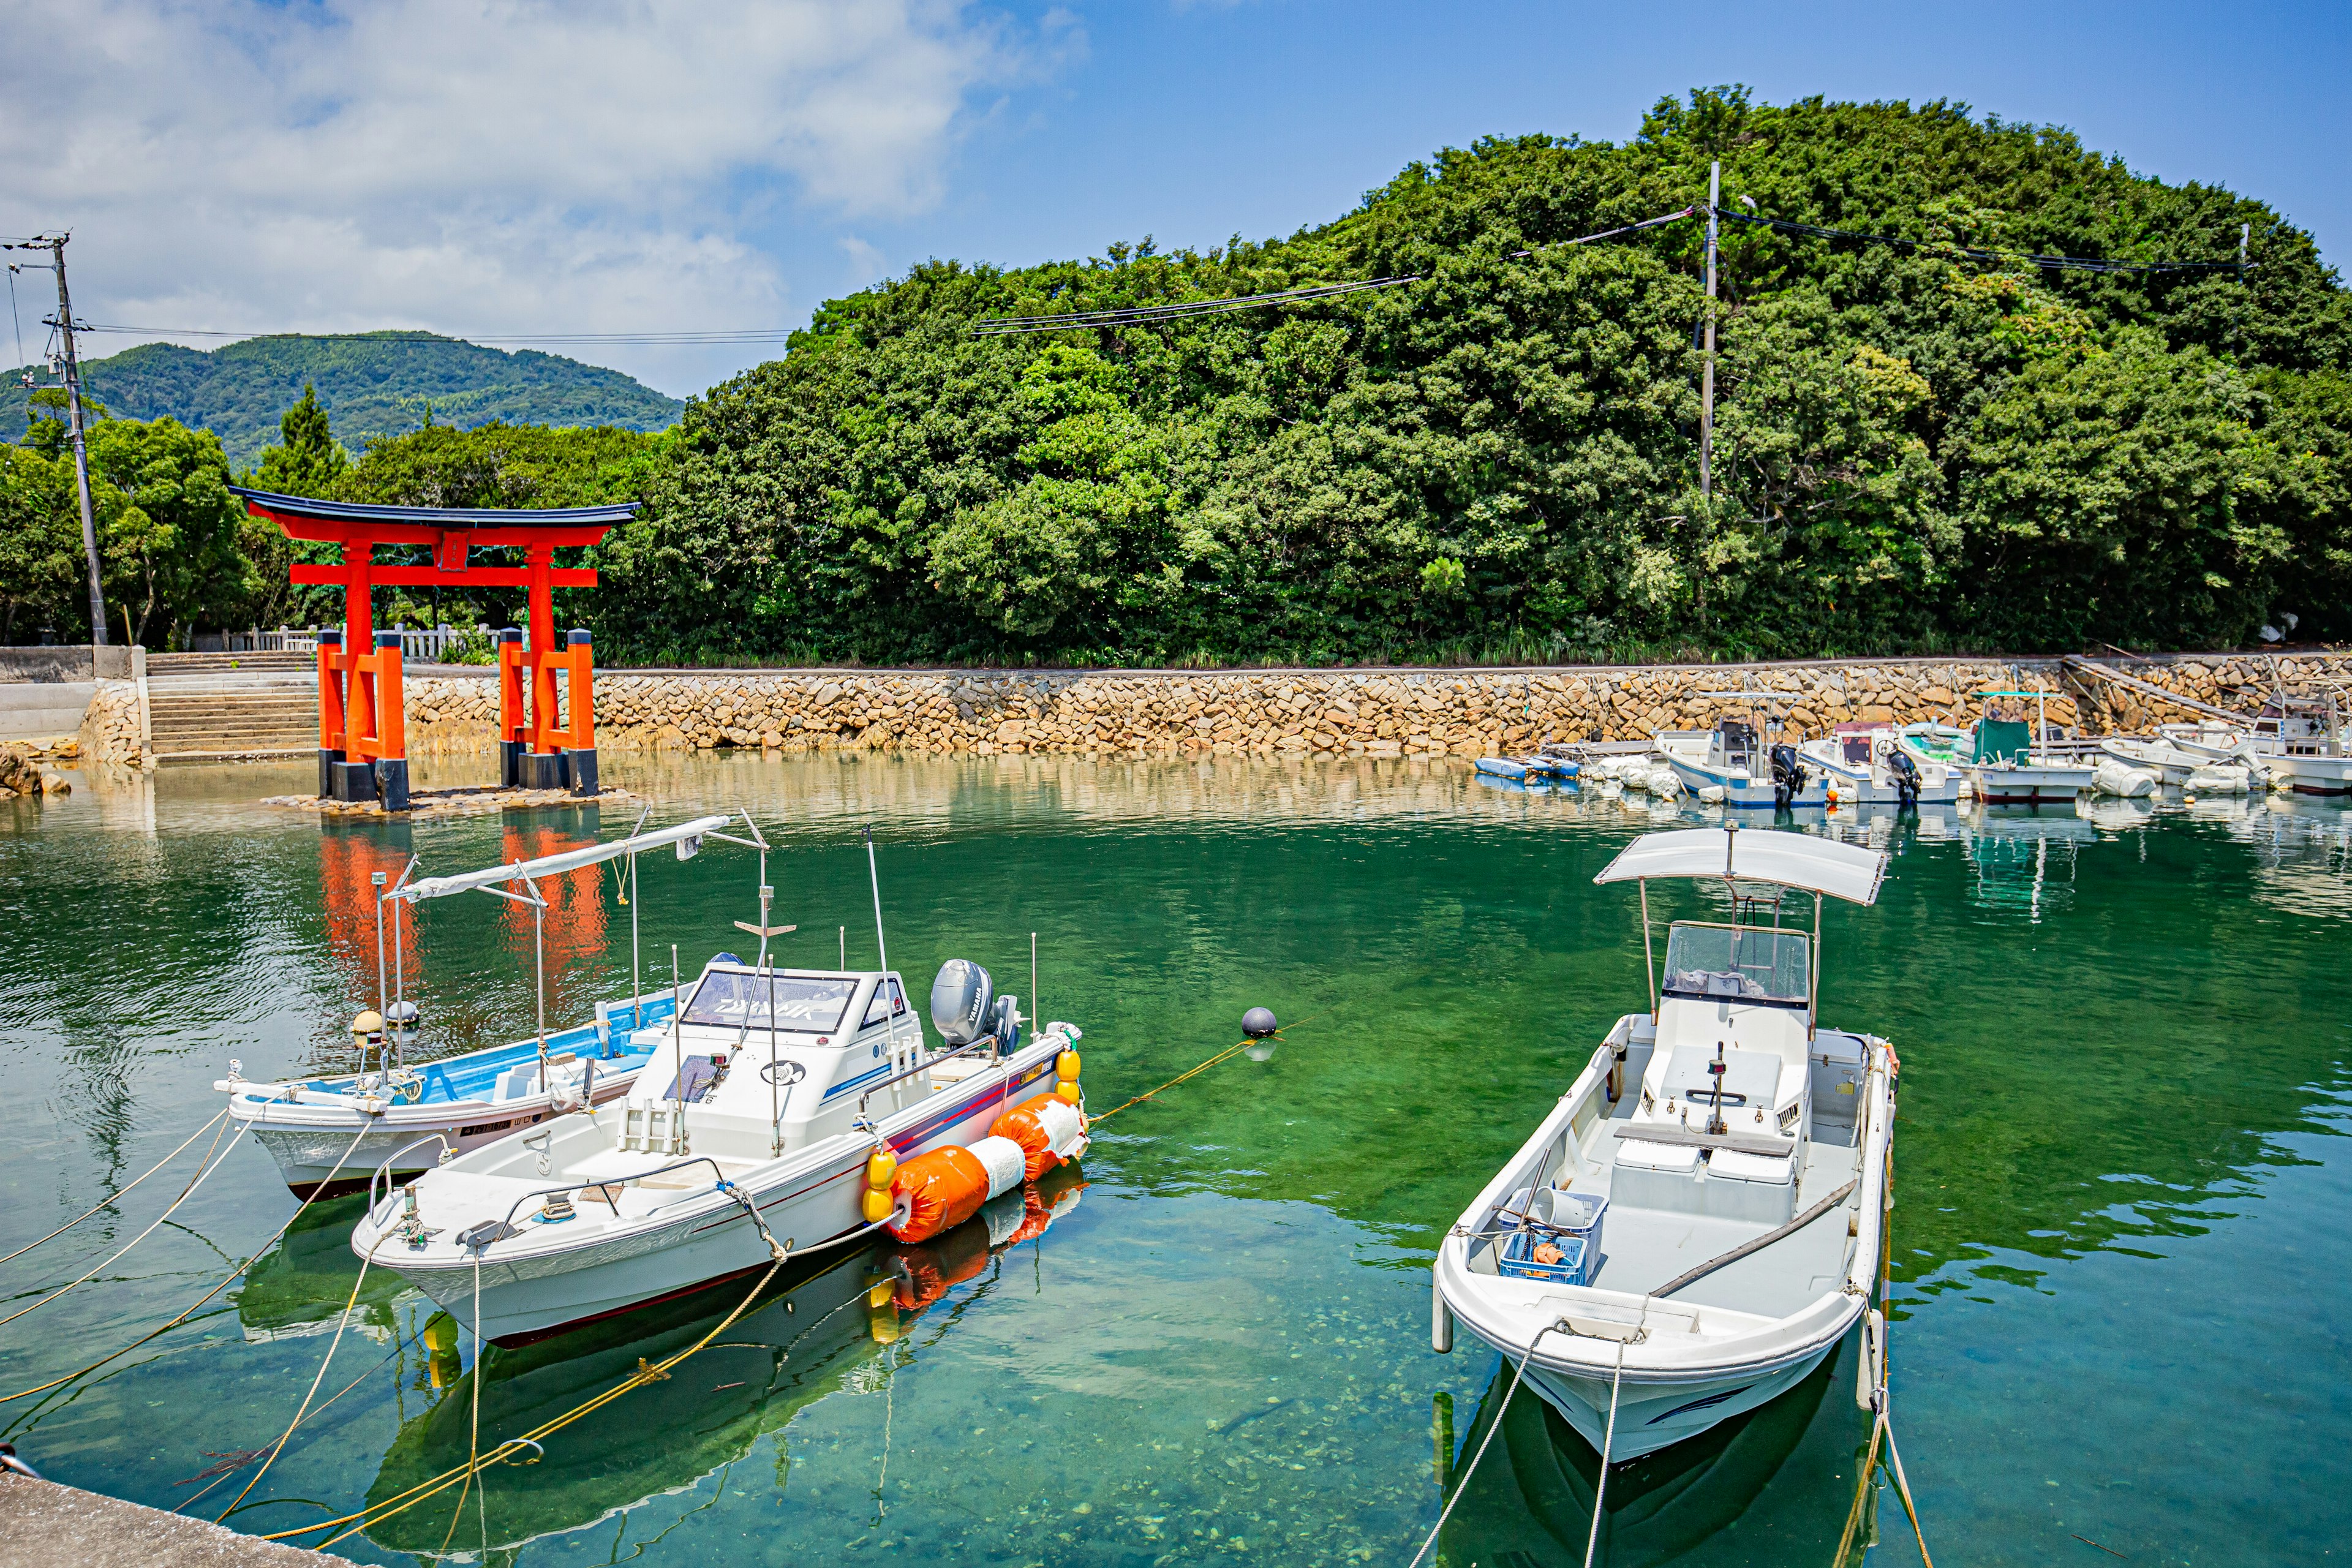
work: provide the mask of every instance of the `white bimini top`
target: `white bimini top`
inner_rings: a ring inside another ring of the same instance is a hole
[[[1595,878],[1595,883],[1685,878],[1715,878],[1769,883],[1825,894],[1867,906],[1874,901],[1889,859],[1884,853],[1804,834],[1730,827],[1676,830],[1644,835],[1629,845]]]

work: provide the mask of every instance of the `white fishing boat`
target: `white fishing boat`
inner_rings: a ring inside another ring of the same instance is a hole
[[[2127,767],[2153,774],[2160,784],[2174,787],[2185,784],[2190,773],[2211,760],[2186,751],[2161,735],[2153,739],[2137,736],[2110,736],[2099,742],[2099,751]]]
[[[1795,744],[1780,741],[1780,710],[1795,702],[1795,694],[1766,690],[1698,692],[1706,699],[1746,703],[1749,717],[1722,719],[1712,731],[1661,731],[1654,737],[1654,749],[1687,789],[1710,804],[1745,809],[1793,809],[1825,805],[1828,786],[1819,769],[1807,767]]]
[[[1650,954],[1648,882],[1682,879],[1719,889],[1729,920],[1671,923],[1662,981],[1652,965],[1652,1010],[1621,1017],[1547,1118],[1450,1227],[1434,1266],[1433,1345],[1449,1351],[1456,1324],[1500,1353],[1611,1462],[1658,1450],[1765,1403],[1804,1378],[1870,1309],[1881,1263],[1897,1062],[1885,1039],[1820,1026],[1815,1015],[1821,898],[1874,903],[1888,860],[1883,853],[1812,836],[1734,827],[1647,834],[1625,848],[1595,880],[1641,884],[1645,955]],[[1783,923],[1786,898],[1813,895],[1812,932]]]
[[[491,1342],[530,1338],[887,1227],[901,1240],[919,1240],[1086,1147],[1075,1026],[1051,1023],[1024,1043],[1015,997],[995,995],[984,970],[957,960],[943,969],[931,1001],[946,1048],[933,1049],[886,958],[878,970],[782,968],[769,962],[768,902],[762,866],[761,953],[751,963],[720,953],[689,984],[656,1049],[662,1089],[547,1121],[535,1133],[457,1155],[396,1192],[377,1194],[352,1236],[353,1250],[395,1270]],[[1024,1111],[1040,1142],[1027,1148],[1003,1130]],[[480,881],[412,884],[408,896],[425,899]]]
[[[2036,721],[2030,731],[2021,713],[2005,712],[1990,707],[1973,727],[1959,764],[1978,802],[1987,805],[2069,805],[2094,787],[2095,770],[2092,765],[2048,754],[2040,737],[2047,737],[2046,699],[2056,694],[2040,690],[1980,691],[1975,695],[1990,702],[2032,698],[2036,702]]]
[[[272,1154],[290,1189],[299,1196],[330,1196],[362,1189],[385,1161],[394,1178],[425,1170],[442,1149],[467,1152],[544,1122],[563,1111],[623,1097],[645,1066],[674,1005],[668,993],[627,996],[597,1004],[593,1021],[551,1034],[546,1029],[543,973],[539,981],[539,1029],[533,1038],[415,1064],[408,1059],[421,1024],[417,1005],[397,991],[384,994],[383,912],[391,910],[392,975],[399,976],[412,861],[396,884],[378,895],[379,1005],[354,1018],[352,1031],[360,1071],[273,1081],[247,1080],[236,1059],[214,1089],[229,1096],[228,1116]],[[626,858],[634,879],[636,856],[667,847],[688,859],[704,836],[728,825],[729,816],[715,816],[500,868],[499,875],[531,891],[516,898],[534,908],[535,947],[543,958],[543,904],[534,888],[538,880],[610,859]]]
[[[1898,810],[1927,805],[1951,805],[1958,802],[1961,773],[1948,761],[1917,758],[1901,742],[1892,725],[1840,725],[1832,735],[1803,742],[1798,749],[1803,762],[1821,772],[1839,805],[1895,806]]]

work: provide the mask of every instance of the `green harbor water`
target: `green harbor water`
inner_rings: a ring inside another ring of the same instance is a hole
[[[1044,1016],[1082,1025],[1088,1103],[1101,1111],[1230,1046],[1246,1006],[1272,1005],[1293,1027],[1107,1124],[1044,1233],[992,1252],[984,1227],[806,1266],[747,1307],[734,1284],[487,1358],[390,1273],[360,1274],[345,1243],[355,1201],[319,1205],[190,1321],[53,1393],[0,1404],[0,1433],[52,1479],[211,1518],[230,1505],[317,1378],[313,1413],[228,1523],[266,1534],[379,1505],[487,1449],[720,1330],[691,1361],[541,1439],[542,1456],[383,1520],[332,1549],[365,1562],[1116,1564],[1408,1563],[1443,1506],[1443,1484],[1496,1426],[1435,1555],[1459,1568],[1581,1563],[1597,1458],[1530,1394],[1496,1410],[1508,1372],[1474,1342],[1429,1350],[1431,1247],[1644,986],[1635,898],[1591,879],[1636,833],[1703,815],[1487,785],[1452,767],[862,757],[606,763],[663,820],[748,807],[770,835],[785,961],[872,963],[876,941],[861,827],[874,825],[892,961],[920,991],[945,958],[975,958],[1025,1000],[1035,931]],[[2352,1436],[2351,1268],[2352,814],[2328,803],[2242,800],[1790,825],[1881,843],[1895,856],[1879,906],[1828,911],[1822,1017],[1889,1036],[1904,1058],[1892,1237],[1894,1426],[1931,1548],[1946,1563],[2320,1563],[2352,1541],[2352,1497],[2334,1480]],[[256,1078],[343,1066],[348,1017],[375,995],[370,871],[450,872],[627,831],[634,813],[579,811],[350,826],[257,803],[305,784],[304,769],[235,768],[82,786],[51,805],[0,804],[0,1079],[7,1088],[0,1254],[103,1200],[210,1118],[230,1058]],[[1831,1564],[1854,1499],[1865,1436],[1851,1347],[1772,1406],[1611,1474],[1600,1559],[1611,1563]],[[0,1394],[41,1384],[129,1342],[194,1304],[296,1210],[268,1157],[244,1143],[127,1257],[107,1262],[177,1196],[204,1142],[110,1209],[0,1271],[5,1315],[95,1267],[89,1282],[0,1331]],[[627,986],[633,911],[649,981],[744,942],[730,922],[756,918],[754,858],[715,844],[691,863],[647,859],[635,911],[605,872],[567,878],[548,928],[551,1025]],[[434,1055],[529,1034],[530,926],[494,900],[426,905],[406,969]],[[1917,1561],[1897,1498],[1870,1483],[1859,1533],[1874,1563]]]

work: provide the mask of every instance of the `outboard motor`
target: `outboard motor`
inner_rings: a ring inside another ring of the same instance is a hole
[[[1794,797],[1801,794],[1807,783],[1808,773],[1801,763],[1796,747],[1784,742],[1771,746],[1769,752],[1770,770],[1774,786],[1775,809],[1787,809]]]
[[[1906,751],[1898,744],[1886,752],[1886,766],[1898,793],[1898,811],[1916,810],[1921,785],[1921,780],[1916,765]]]
[[[998,996],[991,1009],[988,1032],[997,1037],[999,1053],[1009,1054],[1018,1048],[1021,1034],[1016,997],[1007,994]]]
[[[984,969],[968,960],[950,960],[940,969],[932,988],[929,1005],[931,1020],[949,1047],[965,1046],[991,1032],[995,1000],[991,978]]]

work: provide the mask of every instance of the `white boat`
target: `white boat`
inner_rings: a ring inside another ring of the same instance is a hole
[[[2211,759],[2184,750],[2161,735],[2154,739],[2134,736],[2111,736],[2100,741],[2099,751],[2128,767],[2154,774],[2161,785],[2178,787],[2186,783],[2189,773]]]
[[[1840,805],[1895,806],[1899,808],[1956,805],[1962,775],[1948,761],[1919,757],[1902,744],[1893,726],[1841,725],[1834,734],[1804,742],[1799,748],[1801,760],[1821,772]]]
[[[1646,954],[1648,880],[1719,882],[1734,917],[1730,922],[1675,921],[1669,930],[1663,983],[1652,970],[1654,1010],[1622,1017],[1540,1125],[1450,1227],[1433,1268],[1433,1345],[1449,1351],[1456,1324],[1499,1352],[1611,1462],[1658,1450],[1763,1404],[1804,1378],[1869,1310],[1880,1267],[1897,1063],[1883,1038],[1820,1026],[1815,1017],[1821,897],[1873,903],[1888,861],[1883,853],[1807,835],[1734,827],[1647,834],[1624,849],[1595,880],[1642,883]],[[1815,900],[1812,933],[1781,923],[1784,896],[1810,892]]]
[[[2272,788],[2326,796],[2352,793],[2352,742],[2339,693],[2325,687],[2315,695],[2276,691],[2258,717],[2243,727],[2209,721],[2198,725],[2166,725],[2159,730],[2172,744],[2205,761],[2247,766]]]
[[[1015,997],[994,997],[984,973],[958,960],[942,972],[932,1011],[950,1048],[933,1051],[892,970],[785,970],[767,963],[766,936],[754,963],[719,955],[697,978],[656,1051],[667,1086],[654,1094],[551,1119],[532,1134],[463,1153],[372,1204],[351,1237],[353,1250],[397,1271],[483,1337],[497,1342],[537,1336],[887,1226],[906,1240],[910,1197],[894,1187],[893,1165],[941,1148],[1002,1144],[1012,1152],[1009,1175],[995,1151],[974,1154],[992,1198],[1023,1180],[1022,1149],[992,1133],[1008,1108],[1049,1097],[1068,1107],[1073,1139],[1053,1152],[1074,1161],[1085,1147],[1074,1025],[1054,1022],[1023,1044]],[[978,976],[947,1016],[940,1002],[951,973]]]
[[[1979,691],[1978,697],[1994,700],[2035,698],[2037,704],[2036,722],[2031,731],[2021,717],[1999,715],[1991,709],[1973,726],[1958,764],[1969,780],[1977,801],[1986,805],[2070,804],[2095,786],[2095,767],[2045,754],[2035,736],[2047,737],[2046,700],[2053,692],[2020,691]]]
[[[213,1088],[229,1096],[229,1117],[270,1152],[297,1196],[330,1196],[362,1189],[380,1166],[394,1178],[426,1170],[444,1149],[462,1153],[510,1135],[588,1102],[604,1103],[624,1096],[646,1064],[674,1005],[668,994],[637,995],[598,1004],[592,1022],[551,1034],[545,1032],[543,976],[540,984],[540,1033],[530,1039],[412,1065],[406,1059],[420,1017],[415,1004],[404,996],[379,994],[377,1006],[353,1020],[361,1071],[271,1082],[245,1079],[239,1061]],[[681,860],[730,818],[717,816],[501,868],[499,874],[529,888],[541,879],[614,858],[634,858],[649,850],[675,847]],[[392,910],[393,974],[399,975],[409,871],[378,900]],[[383,986],[383,921],[378,920],[379,989]],[[535,891],[522,900],[544,917]]]
[[[1710,700],[1745,701],[1750,708],[1749,719],[1726,718],[1707,731],[1661,731],[1654,737],[1654,749],[1692,794],[1719,790],[1721,795],[1701,795],[1709,803],[1741,809],[1795,809],[1825,805],[1828,787],[1819,770],[1807,766],[1794,744],[1771,739],[1780,733],[1777,709],[1795,702],[1795,694],[1761,690],[1698,692]],[[1761,741],[1757,717],[1763,715]]]

